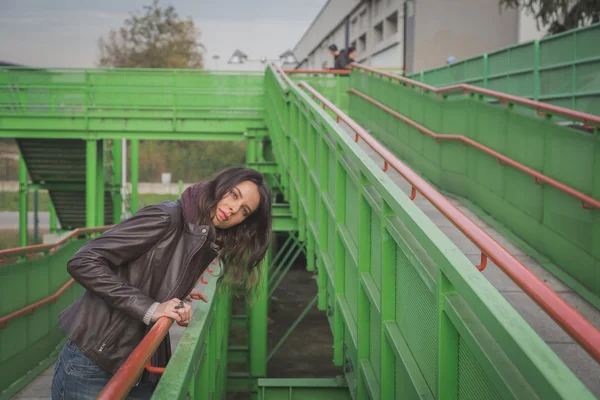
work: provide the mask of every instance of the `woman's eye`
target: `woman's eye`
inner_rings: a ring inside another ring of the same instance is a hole
[[[237,194],[233,191],[231,191],[231,195],[232,194],[234,198],[237,198]]]

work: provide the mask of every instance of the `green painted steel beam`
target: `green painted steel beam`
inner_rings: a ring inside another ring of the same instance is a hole
[[[96,185],[97,163],[97,140],[88,140],[86,143],[86,217],[86,227],[92,227],[96,226],[96,221],[95,217],[96,209]]]
[[[104,141],[99,141],[98,152],[97,156],[96,179],[96,226],[104,226],[105,191],[105,175],[104,160],[105,156],[104,151]]]
[[[51,233],[55,233],[57,230],[57,216],[55,207],[51,199],[49,199],[49,228]]]
[[[258,387],[258,400],[271,400],[314,399],[343,400],[348,400],[352,399],[347,383],[341,378],[325,378],[287,379],[268,378],[264,379],[258,379],[257,383]]]
[[[130,205],[131,213],[134,214],[138,211],[139,196],[138,191],[139,169],[139,139],[132,139],[130,142],[130,158],[129,165],[130,169],[131,191],[131,196]]]
[[[274,173],[278,173],[279,171],[277,163],[271,162],[255,162],[251,163],[246,163],[246,165],[250,168],[251,168],[255,169],[264,174],[269,173],[273,174]]]
[[[191,132],[153,131],[91,131],[57,131],[45,129],[3,130],[0,129],[0,138],[29,139],[47,139],[51,138],[66,139],[119,139],[164,140],[191,141],[240,141],[245,140],[245,127],[231,127],[221,130],[208,124],[203,129]]]
[[[112,180],[112,185],[118,188],[118,192],[113,192],[112,196],[113,202],[113,223],[117,223],[121,221],[121,217],[122,199],[120,189],[121,185],[122,169],[122,139],[113,139],[112,142],[111,153],[112,151],[112,169],[113,173]]]
[[[261,270],[260,279],[253,293],[255,297],[253,304],[249,309],[249,331],[250,359],[250,372],[253,377],[263,377],[267,375],[267,329],[268,307],[268,284],[269,270],[272,253],[272,244],[268,250],[260,266]]]
[[[1,131],[41,131],[52,130],[62,132],[84,132],[88,131],[109,132],[176,132],[183,133],[206,132],[246,132],[250,129],[259,129],[264,127],[264,121],[255,119],[247,120],[195,120],[175,119],[174,123],[172,119],[134,119],[128,118],[88,120],[80,116],[74,116],[38,118],[24,117],[3,117]]]
[[[28,184],[28,177],[26,163],[22,151],[19,155],[19,243],[20,247],[27,246],[28,240],[28,220],[27,216],[28,209],[27,204]]]
[[[250,357],[250,348],[246,345],[229,345],[227,354],[228,356],[228,362],[234,363],[237,362],[248,362]]]

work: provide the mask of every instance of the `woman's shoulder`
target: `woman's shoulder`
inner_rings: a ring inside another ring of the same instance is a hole
[[[181,224],[183,219],[182,212],[182,208],[180,203],[177,199],[176,201],[165,201],[161,203],[146,206],[140,211],[147,215],[149,214],[160,215],[164,220],[168,220],[169,224]]]

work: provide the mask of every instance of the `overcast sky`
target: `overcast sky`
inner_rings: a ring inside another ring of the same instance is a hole
[[[97,39],[106,35],[110,30],[119,28],[131,12],[141,11],[144,4],[150,4],[153,0],[0,0],[0,60],[36,66],[51,67],[93,67],[97,65],[98,55]],[[206,67],[211,68],[227,69],[226,61],[237,47],[253,58],[276,57],[287,49],[292,49],[326,2],[322,0],[160,0],[161,5],[173,4],[180,17],[192,17],[201,34],[200,40],[207,48]],[[217,66],[211,56],[216,54],[221,56]]]

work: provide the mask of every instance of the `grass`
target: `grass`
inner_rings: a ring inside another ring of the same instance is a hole
[[[19,192],[0,192],[0,211],[12,211],[14,212],[19,211]],[[179,196],[176,194],[144,194],[139,196],[139,208],[152,204],[157,204],[167,200],[176,200]],[[49,211],[49,194],[45,191],[40,191],[38,195],[39,212]],[[33,193],[29,193],[28,198],[28,211],[34,211],[34,197]]]

